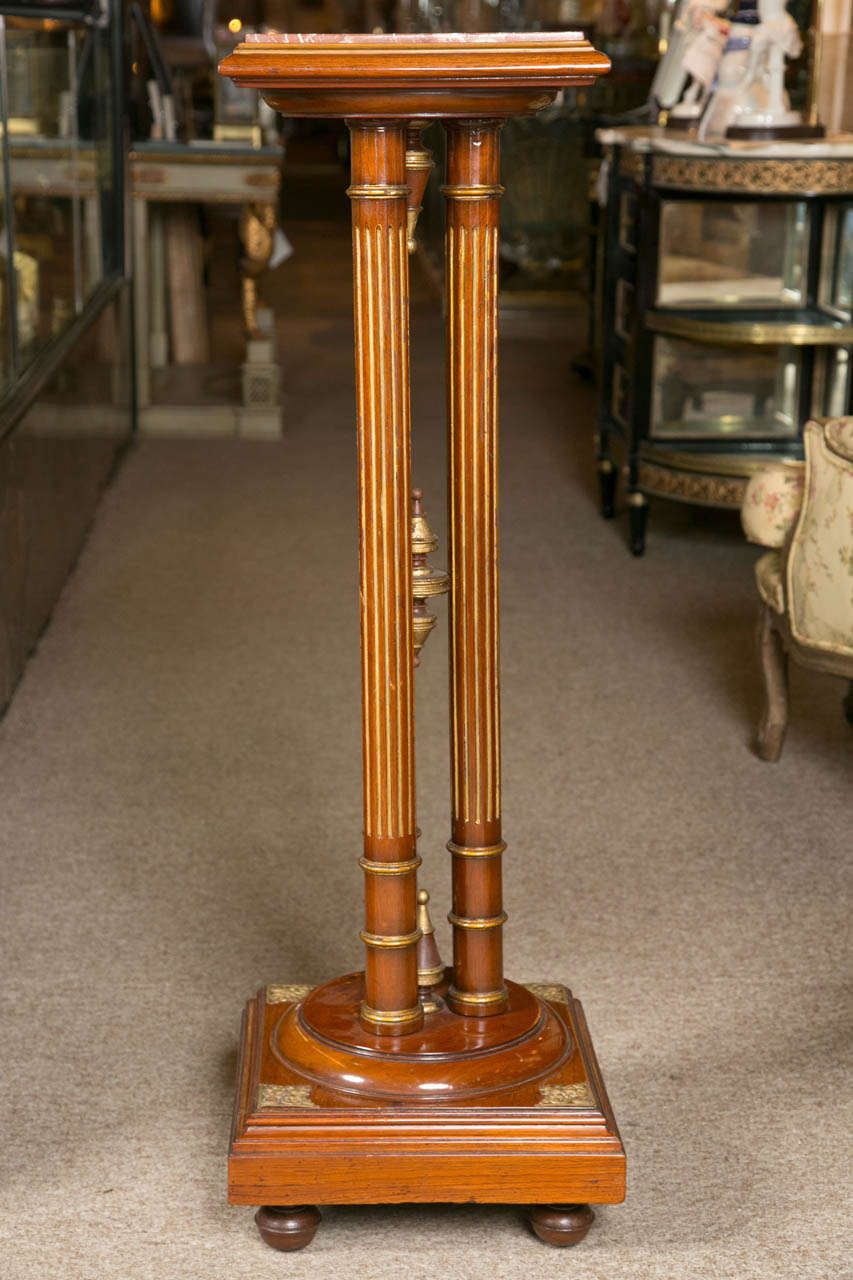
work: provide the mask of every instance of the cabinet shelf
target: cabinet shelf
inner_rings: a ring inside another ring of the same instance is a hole
[[[647,329],[653,332],[709,344],[737,346],[771,346],[775,345],[816,346],[853,344],[853,324],[844,322],[816,308],[767,311],[738,311],[735,319],[731,310],[714,313],[706,311],[700,316],[658,309],[647,311],[644,318]]]

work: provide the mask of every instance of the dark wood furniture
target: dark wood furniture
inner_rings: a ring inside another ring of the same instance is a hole
[[[344,116],[351,132],[358,444],[364,784],[365,969],[310,989],[296,985],[268,986],[248,1006],[229,1169],[230,1201],[263,1206],[256,1219],[265,1240],[286,1250],[308,1244],[319,1221],[315,1203],[487,1201],[532,1204],[531,1224],[543,1240],[566,1245],[581,1239],[593,1217],[588,1202],[617,1202],[624,1196],[625,1159],[579,1005],[559,983],[523,987],[503,978],[502,943],[499,674],[498,669],[497,410],[496,395],[499,137],[502,120],[546,106],[563,85],[588,83],[608,65],[579,35],[347,37],[261,36],[239,47],[220,68],[242,85],[257,87],[274,107],[289,115]],[[413,698],[414,656],[413,602],[428,594],[422,566],[431,541],[411,514],[407,224],[420,202],[431,163],[420,142],[419,121],[439,117],[448,133],[446,252],[449,445],[451,810],[453,965],[441,972],[417,892]]]

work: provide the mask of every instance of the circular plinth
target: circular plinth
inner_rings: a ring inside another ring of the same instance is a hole
[[[378,1036],[364,1029],[357,1016],[363,993],[363,974],[357,973],[326,983],[284,1013],[271,1034],[271,1051],[289,1068],[336,1097],[378,1105],[396,1101],[431,1103],[482,1100],[531,1085],[531,1102],[537,1101],[536,1083],[566,1060],[573,1047],[571,1034],[559,1015],[525,988],[508,981],[509,1007],[505,1013],[487,1018],[461,1017],[444,1007],[429,1015],[422,1030],[398,1037]],[[446,984],[436,989],[440,995],[446,990]]]

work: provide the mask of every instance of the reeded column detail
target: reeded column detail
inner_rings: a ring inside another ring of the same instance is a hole
[[[405,124],[392,122],[350,121],[352,168],[351,198],[353,230],[358,464],[364,810],[365,931],[365,999],[359,1014],[364,1026],[379,1033],[398,1036],[423,1024],[417,982],[416,868],[412,598],[408,270],[406,239]]]
[[[446,121],[448,147],[446,196],[447,200],[446,255],[449,464],[450,669],[452,818],[453,892],[454,982],[447,1001],[456,1012],[479,1016],[502,1012],[508,1004],[503,980],[501,859],[500,774],[499,606],[497,500],[497,302],[498,273],[499,121]]]

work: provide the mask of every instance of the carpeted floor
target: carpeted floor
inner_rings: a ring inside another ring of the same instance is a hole
[[[301,322],[282,314],[287,426],[280,444],[145,442],[132,453],[106,496],[90,539],[0,729],[4,885],[2,1274],[6,1280],[204,1280],[565,1277],[593,1280],[850,1276],[844,1228],[847,1035],[845,878],[853,840],[853,736],[841,717],[842,682],[794,669],[790,735],[779,765],[760,764],[746,748],[759,700],[753,660],[754,558],[731,517],[656,503],[644,560],[626,554],[623,522],[603,523],[595,511],[591,449],[594,395],[569,372],[570,342],[530,337],[516,320],[504,344],[502,374],[503,689],[508,973],[518,980],[566,980],[583,1000],[630,1159],[627,1203],[601,1210],[587,1241],[575,1251],[550,1251],[527,1233],[511,1207],[330,1208],[310,1250],[287,1258],[259,1243],[249,1210],[225,1205],[225,1164],[240,1008],[263,981],[318,981],[360,965],[360,787],[353,421],[349,322],[331,307]],[[418,673],[418,782],[423,870],[444,947],[448,900],[446,642],[439,626]],[[439,318],[425,303],[416,312],[415,473],[438,531],[443,531],[443,416]]]

